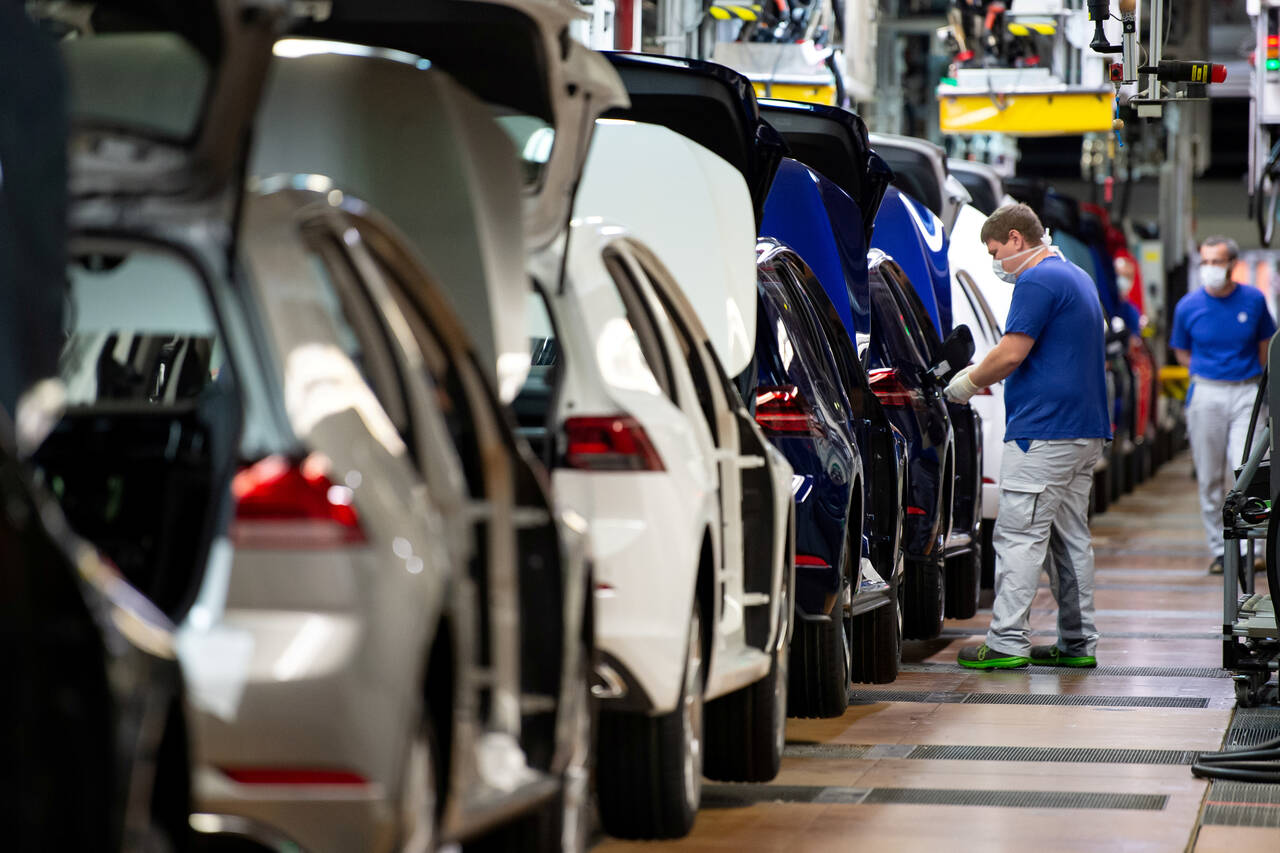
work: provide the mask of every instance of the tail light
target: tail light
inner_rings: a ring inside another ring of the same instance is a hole
[[[993,478],[984,476],[981,481],[983,485],[995,485],[995,481]]]
[[[587,416],[568,418],[565,423],[567,442],[565,463],[569,468],[594,471],[665,471],[662,460],[639,422],[629,416]]]
[[[795,385],[784,386],[760,386],[755,389],[755,419],[766,435],[786,435],[805,434],[812,435],[818,433],[818,426],[811,409]]]
[[[353,489],[332,483],[326,474],[327,464],[323,457],[312,455],[299,462],[280,456],[270,456],[241,470],[233,479],[232,490],[236,503],[235,516],[231,528],[231,539],[237,547],[267,549],[320,549],[363,543],[366,539],[352,502]]]
[[[345,770],[297,768],[222,767],[221,772],[236,783],[246,785],[321,785],[363,786],[368,784],[368,780],[360,774]]]
[[[878,368],[869,371],[869,383],[872,391],[884,406],[894,408],[908,407],[912,405],[913,394],[902,382],[897,368]]]
[[[829,564],[824,560],[815,556],[800,554],[795,554],[795,567],[822,568],[830,568]]]

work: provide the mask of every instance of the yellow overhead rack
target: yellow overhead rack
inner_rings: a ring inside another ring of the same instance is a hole
[[[790,100],[831,106],[836,105],[837,92],[834,85],[753,81],[753,86],[758,97]]]
[[[713,19],[725,21],[732,20],[754,21],[760,18],[761,6],[757,4],[746,4],[718,3],[711,6],[708,11]]]
[[[1071,135],[1112,130],[1115,91],[1109,88],[1097,90],[1007,91],[977,91],[942,85],[937,91],[941,132],[955,134],[980,133],[1000,133],[1023,136]]]

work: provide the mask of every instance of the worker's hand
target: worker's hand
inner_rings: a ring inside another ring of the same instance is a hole
[[[973,366],[968,366],[957,372],[944,391],[944,395],[949,401],[959,404],[966,403],[982,389],[968,378]]]

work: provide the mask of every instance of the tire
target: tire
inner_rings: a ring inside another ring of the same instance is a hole
[[[854,618],[853,639],[851,661],[851,680],[856,683],[885,684],[895,681],[899,671],[902,639],[902,608],[896,579],[890,578],[890,602]]]
[[[775,778],[780,768],[786,735],[789,652],[785,639],[787,613],[785,611],[780,626],[782,639],[773,653],[770,668],[766,676],[758,681],[707,704],[704,773],[707,778],[730,782],[768,782]],[[792,603],[785,599],[783,605],[789,611]]]
[[[1110,467],[1100,471],[1096,471],[1094,475],[1093,506],[1095,514],[1102,514],[1106,512],[1110,503]]]
[[[933,555],[922,560],[908,560],[903,587],[904,637],[910,639],[934,639],[942,632],[945,609],[945,572],[941,541],[935,544]]]
[[[787,714],[792,717],[807,718],[829,718],[841,716],[848,706],[850,684],[848,646],[844,623],[838,603],[830,619],[826,621],[799,621],[792,639],[790,653]]]
[[[984,519],[981,523],[981,542],[982,552],[981,556],[982,570],[980,585],[980,589],[987,589],[994,590],[995,567],[996,559],[993,541],[994,519]]]
[[[684,682],[675,709],[657,716],[619,712],[600,714],[597,756],[597,797],[604,832],[619,838],[638,839],[680,838],[690,832],[700,802],[702,771],[704,662],[700,613],[696,601],[692,610],[686,654]]]
[[[970,619],[977,613],[980,588],[980,571],[981,553],[971,552],[951,558],[946,564],[945,603],[945,617],[955,619]]]

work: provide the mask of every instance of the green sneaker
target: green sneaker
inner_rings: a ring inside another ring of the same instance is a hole
[[[1083,656],[1065,656],[1056,645],[1032,645],[1030,663],[1039,665],[1084,668],[1093,668],[1097,666],[1096,657],[1091,655]]]
[[[976,646],[966,646],[962,648],[957,657],[957,661],[961,666],[978,669],[1004,669],[1025,667],[1030,663],[1030,659],[1023,656],[1008,655],[989,648],[986,644]]]

